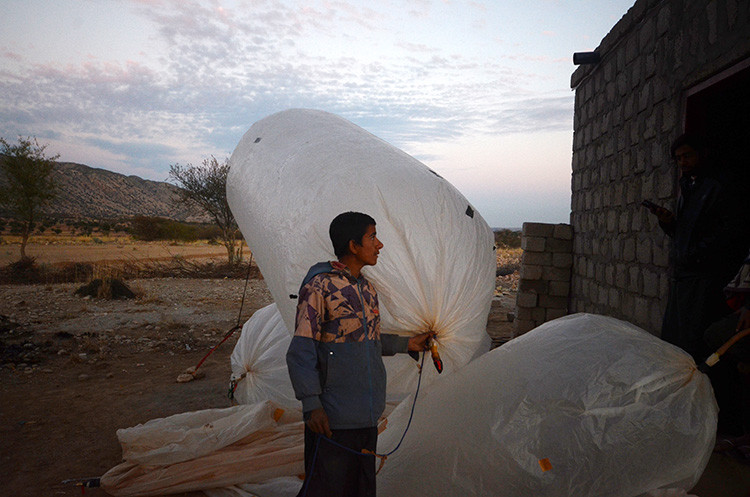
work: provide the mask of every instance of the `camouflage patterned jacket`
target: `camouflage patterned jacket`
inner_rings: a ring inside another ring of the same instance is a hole
[[[302,401],[304,413],[323,406],[333,430],[375,427],[385,407],[386,372],[381,356],[407,351],[408,338],[395,335],[381,334],[377,292],[365,277],[354,278],[345,265],[336,261],[313,265],[300,291],[296,318],[295,333],[286,356],[289,373],[296,397]]]

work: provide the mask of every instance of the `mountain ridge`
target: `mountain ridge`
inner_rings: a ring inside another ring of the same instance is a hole
[[[57,186],[57,196],[46,205],[45,212],[48,217],[64,219],[92,219],[103,220],[131,218],[137,216],[145,216],[160,217],[178,221],[193,222],[210,222],[210,217],[197,208],[189,208],[175,201],[181,188],[169,183],[144,179],[134,175],[128,175],[73,162],[55,162],[51,175]],[[13,214],[8,208],[0,208],[0,216],[13,218]],[[0,174],[0,185],[6,180]]]

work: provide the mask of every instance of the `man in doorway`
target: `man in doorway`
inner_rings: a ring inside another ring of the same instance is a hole
[[[358,455],[363,449],[375,453],[378,421],[385,408],[386,373],[381,356],[401,352],[426,350],[433,332],[426,332],[410,338],[380,333],[380,320],[377,292],[361,272],[363,267],[376,264],[383,245],[377,237],[375,220],[367,214],[346,211],[331,222],[329,233],[338,261],[318,263],[310,269],[300,289],[294,336],[287,353],[287,365],[296,397],[302,402],[305,422],[305,465],[307,476],[299,497],[375,497],[375,457]]]
[[[710,352],[703,339],[703,333],[709,325],[731,311],[724,300],[722,289],[743,259],[748,247],[748,221],[744,217],[739,194],[730,192],[709,167],[707,149],[698,137],[685,134],[677,138],[671,146],[671,154],[680,172],[678,201],[676,214],[660,206],[649,206],[652,213],[657,216],[661,228],[672,239],[671,254],[672,275],[669,295],[661,332],[662,339],[679,346],[692,355],[696,362],[702,361]]]

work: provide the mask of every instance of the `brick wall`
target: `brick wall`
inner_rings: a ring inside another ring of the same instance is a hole
[[[518,336],[547,321],[566,315],[569,307],[568,302],[570,285],[571,269],[573,262],[572,250],[573,244],[571,226],[566,224],[523,223],[522,246],[523,251],[516,305],[516,314],[514,336]]]
[[[668,289],[669,242],[658,227],[656,221],[639,203],[645,198],[674,210],[676,191],[676,173],[669,157],[669,145],[682,130],[686,90],[750,55],[750,2],[737,0],[638,0],[599,45],[601,60],[597,65],[581,66],[573,75],[571,83],[576,92],[572,173],[571,225],[574,232],[570,310],[605,314],[628,320],[654,333],[658,332]]]

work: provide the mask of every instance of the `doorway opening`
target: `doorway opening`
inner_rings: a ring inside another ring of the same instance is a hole
[[[750,180],[750,58],[743,61],[688,90],[685,117],[685,132],[702,136],[707,140],[713,167],[722,172],[729,181],[747,185]]]

